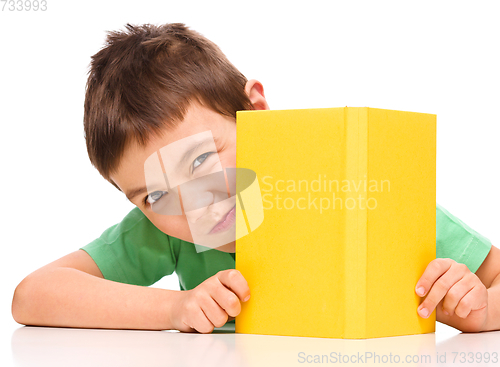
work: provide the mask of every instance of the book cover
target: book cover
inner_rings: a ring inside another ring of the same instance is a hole
[[[359,339],[426,333],[435,331],[435,311],[427,320],[418,316],[417,308],[421,301],[413,289],[428,263],[436,257],[435,240],[436,115],[371,108],[337,108],[261,111],[238,111],[237,116],[237,167],[253,170],[256,174],[261,193],[264,217],[260,226],[236,241],[236,267],[249,283],[252,298],[242,305],[242,310],[236,319],[236,333]],[[242,215],[236,215],[237,227],[243,228]]]

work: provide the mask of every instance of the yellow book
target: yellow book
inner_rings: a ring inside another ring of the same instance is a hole
[[[417,308],[422,299],[413,290],[429,262],[435,258],[436,221],[435,217],[436,115],[370,108],[346,108],[260,111],[241,111],[237,113],[237,167],[252,169],[256,174],[262,197],[264,219],[258,228],[247,230],[243,215],[237,214],[236,228],[244,228],[249,234],[236,239],[236,267],[249,283],[251,299],[242,305],[242,311],[236,319],[236,333],[358,339],[426,333],[435,331],[435,312],[426,320],[417,315]]]

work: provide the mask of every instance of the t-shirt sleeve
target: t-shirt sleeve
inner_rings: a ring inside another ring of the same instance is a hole
[[[157,229],[138,208],[134,208],[121,222],[109,228],[98,238],[81,248],[91,256],[101,271],[105,279],[130,284],[146,286],[153,284],[164,276],[172,274],[175,270],[176,262],[172,242],[176,240]]]
[[[475,273],[482,263],[488,254],[491,248],[491,242],[459,219],[454,216],[444,208],[437,204],[436,209],[436,257],[441,258],[450,258],[459,263],[465,264],[471,272]]]

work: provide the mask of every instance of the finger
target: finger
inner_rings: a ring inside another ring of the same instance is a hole
[[[250,290],[247,282],[243,276],[239,271],[234,269],[217,272],[216,276],[224,286],[231,290],[242,302],[246,302],[250,297]]]
[[[429,291],[432,286],[436,281],[440,277],[450,269],[453,263],[453,260],[445,258],[439,258],[430,262],[427,266],[423,274],[416,284],[415,290],[418,295],[422,297]]]
[[[210,288],[210,295],[217,304],[225,311],[227,315],[235,317],[241,312],[241,306],[239,298],[229,289],[224,286],[216,276],[213,281],[214,281],[214,285]]]
[[[475,284],[474,274],[471,273],[467,274],[450,288],[446,294],[443,301],[443,313],[448,316],[452,316],[455,312],[455,310],[463,297],[472,290],[476,283]]]
[[[450,288],[461,279],[463,278],[465,272],[463,268],[465,265],[456,263],[445,273],[435,281],[422,304],[418,308],[418,312],[421,317],[427,318],[433,311],[439,302],[443,299]]]
[[[200,308],[198,312],[195,313],[191,319],[192,324],[193,322],[192,328],[196,329],[198,332],[203,333],[210,333],[214,330],[214,326],[207,317],[201,308]]]
[[[192,333],[196,333],[198,331],[187,324],[188,323],[183,322],[184,327],[180,328],[179,329],[180,332]]]
[[[215,327],[220,327],[224,325],[228,320],[228,316],[226,312],[221,308],[217,302],[210,298],[202,307],[204,313],[208,319],[213,325]]]
[[[484,295],[485,289],[484,285],[477,284],[460,300],[455,310],[455,314],[461,318],[467,318],[472,311],[479,310],[485,308],[487,305],[486,298],[488,297]]]

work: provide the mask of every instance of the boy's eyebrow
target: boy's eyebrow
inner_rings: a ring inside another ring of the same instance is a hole
[[[195,151],[201,146],[207,143],[212,142],[218,143],[218,141],[214,136],[213,138],[205,139],[195,143],[188,148],[182,156],[180,160],[177,165],[177,169],[179,170],[183,164],[187,161],[194,151]],[[130,201],[137,196],[148,191],[146,186],[145,187],[137,188],[126,192],[125,194],[129,201]]]
[[[141,194],[148,191],[146,187],[141,187],[143,188],[139,188],[126,192],[125,194],[129,201],[132,201],[132,199]]]

